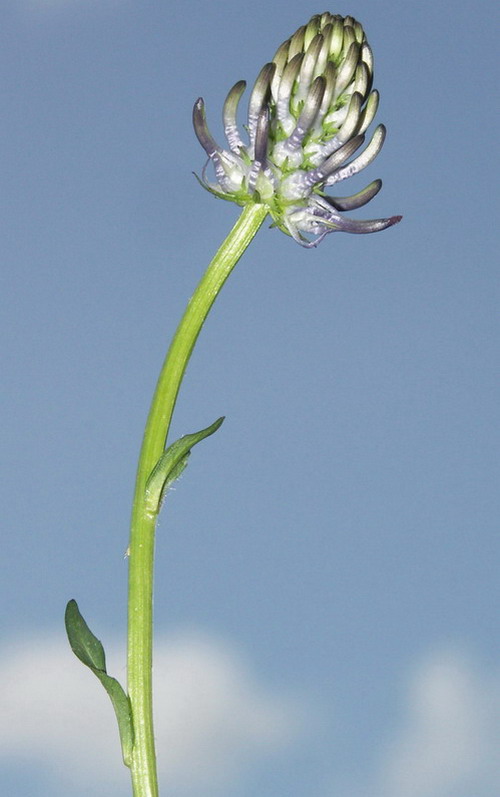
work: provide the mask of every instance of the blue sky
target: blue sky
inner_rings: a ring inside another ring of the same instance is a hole
[[[404,214],[401,225],[373,236],[330,235],[316,250],[306,251],[276,230],[262,229],[221,294],[192,359],[175,413],[173,436],[195,431],[225,414],[222,430],[195,449],[186,472],[166,501],[158,529],[155,612],[158,746],[162,793],[182,797],[497,797],[499,790],[500,667],[498,653],[498,502],[499,450],[497,187],[494,109],[498,6],[491,2],[360,2],[327,9],[360,19],[375,53],[375,84],[382,94],[377,118],[389,128],[385,148],[352,190],[380,176],[385,184],[364,217]],[[321,8],[300,3],[167,3],[132,0],[4,0],[0,10],[2,270],[2,505],[3,549],[0,721],[0,793],[36,797],[112,797],[128,793],[128,774],[121,764],[112,711],[99,685],[68,651],[63,628],[64,603],[73,596],[109,652],[109,671],[124,681],[127,528],[137,453],[152,390],[170,336],[207,262],[236,219],[237,207],[210,198],[193,177],[205,161],[191,128],[191,104],[202,95],[215,134],[227,89],[243,77],[250,83],[283,40]]]

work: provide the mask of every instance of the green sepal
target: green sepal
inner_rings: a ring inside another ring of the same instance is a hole
[[[169,487],[181,474],[186,467],[188,458],[194,445],[217,431],[225,418],[221,416],[210,426],[198,432],[183,436],[169,446],[164,452],[153,469],[147,481],[145,491],[145,511],[151,514],[157,514],[160,510],[163,499]]]
[[[233,193],[229,194],[217,190],[207,184],[193,171],[193,174],[202,188],[218,198],[228,201],[236,202],[235,196]]]
[[[118,681],[107,674],[104,649],[102,644],[90,630],[80,612],[76,600],[70,600],[67,605],[65,613],[65,623],[68,639],[72,649],[77,658],[93,672],[101,682],[110,697],[117,719],[122,750],[123,762],[130,768],[134,741],[134,734],[131,707],[129,698]]]

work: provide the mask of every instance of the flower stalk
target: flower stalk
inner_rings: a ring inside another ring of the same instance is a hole
[[[246,206],[238,220],[209,265],[195,292],[190,300],[172,341],[159,377],[147,421],[138,465],[132,514],[129,555],[128,648],[128,693],[131,704],[135,739],[130,767],[131,771],[134,797],[157,797],[158,791],[153,723],[152,682],[153,592],[154,546],[157,513],[152,513],[147,503],[146,486],[149,476],[163,453],[178,393],[191,353],[204,322],[216,298],[232,270],[262,224],[268,212],[264,205],[252,203]]]

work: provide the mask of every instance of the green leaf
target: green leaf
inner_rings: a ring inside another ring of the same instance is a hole
[[[145,508],[148,513],[155,514],[159,512],[164,497],[169,487],[181,474],[185,468],[193,446],[218,430],[222,424],[224,417],[220,417],[210,426],[198,432],[183,436],[168,447],[164,452],[153,469],[147,481],[145,491]]]
[[[67,605],[65,616],[66,629],[70,645],[74,653],[80,661],[88,667],[106,672],[105,654],[102,643],[93,635],[79,611],[78,606],[75,600],[70,600]]]
[[[93,672],[101,682],[111,699],[118,723],[123,759],[126,766],[130,766],[134,739],[134,735],[130,700],[117,680],[107,674],[104,649],[101,643],[90,630],[80,612],[76,600],[70,600],[67,605],[65,615],[65,622],[69,643],[77,658]]]

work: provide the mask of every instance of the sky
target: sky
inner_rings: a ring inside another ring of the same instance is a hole
[[[187,469],[165,501],[158,527],[155,594],[155,684],[160,794],[190,797],[496,797],[500,792],[500,662],[498,642],[499,446],[497,184],[495,111],[498,3],[356,1],[327,10],[360,19],[375,55],[375,84],[382,96],[377,118],[389,131],[382,152],[346,194],[382,177],[383,189],[359,218],[404,214],[400,225],[372,236],[329,235],[317,249],[307,250],[265,224],[226,284],[198,341],[176,407],[171,439],[227,418],[218,433],[195,448]],[[114,797],[130,793],[111,706],[100,685],[69,651],[63,626],[64,605],[72,597],[107,650],[108,671],[124,683],[128,525],[136,461],[148,406],[168,341],[208,261],[237,218],[237,206],[215,200],[196,183],[205,158],[191,127],[192,104],[203,95],[213,134],[220,134],[220,111],[228,89],[242,77],[251,83],[282,41],[321,8],[297,3],[110,0],[4,0],[0,8],[0,145],[2,394],[0,507],[3,533],[0,656],[0,793],[15,797]]]

